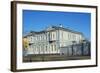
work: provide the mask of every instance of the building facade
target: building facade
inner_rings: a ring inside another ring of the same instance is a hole
[[[61,26],[51,26],[45,29],[45,30],[37,32],[33,31],[32,31],[25,36],[23,37],[26,38],[28,40],[29,44],[29,46],[27,48],[27,54],[56,54],[67,53],[65,54],[70,53],[71,55],[71,50],[70,48],[66,48],[74,44],[79,44],[83,41],[81,40],[85,40],[85,38],[81,32],[77,32],[63,27]]]

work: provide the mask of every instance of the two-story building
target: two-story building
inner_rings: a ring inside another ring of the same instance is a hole
[[[75,44],[74,43],[78,44],[83,40],[85,40],[85,38],[81,32],[74,31],[70,29],[66,28],[65,28],[61,25],[59,26],[51,26],[42,31],[36,32],[37,31],[32,31],[25,36],[23,37],[27,39],[28,39],[29,45],[27,50],[27,54],[59,54],[63,51],[61,50],[64,46],[65,47]],[[70,53],[70,48],[69,51]]]

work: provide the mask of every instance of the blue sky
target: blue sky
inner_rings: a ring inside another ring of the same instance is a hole
[[[91,31],[91,15],[90,13],[86,13],[72,12],[63,12],[49,11],[43,11],[29,10],[23,10],[23,34],[27,33],[33,30],[34,31],[40,31],[44,29],[49,26],[54,25],[60,26],[58,25],[61,24],[63,25],[63,27],[71,29],[77,31],[82,32],[86,38],[88,38],[90,41],[90,35],[91,37],[90,31],[91,33],[90,29]]]

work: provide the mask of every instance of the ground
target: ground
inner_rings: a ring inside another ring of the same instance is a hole
[[[71,60],[79,60],[90,59],[92,57],[88,56],[69,56],[57,54],[50,54],[46,55],[42,54],[40,55],[36,55],[32,54],[34,55],[30,55],[23,57],[23,62],[34,62],[47,61],[58,61]]]

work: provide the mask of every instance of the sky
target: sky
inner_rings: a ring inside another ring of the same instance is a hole
[[[58,26],[60,25],[58,24],[63,24],[61,25],[65,28],[68,28],[73,30],[75,31],[82,32],[86,38],[90,40],[91,32],[91,14],[89,13],[71,12],[66,12],[50,11],[44,11],[28,10],[23,10],[23,34],[27,33],[31,31],[39,31],[43,30],[49,26],[53,25]]]

